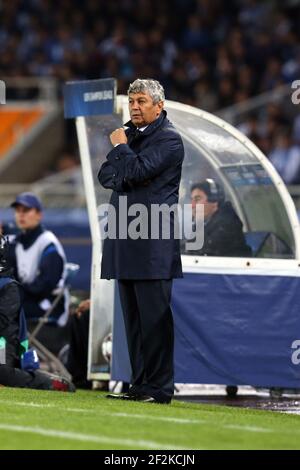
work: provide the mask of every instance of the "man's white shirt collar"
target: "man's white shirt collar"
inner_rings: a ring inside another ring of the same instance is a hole
[[[138,128],[136,129],[140,131],[141,132],[142,132],[149,126],[147,125],[140,128]],[[116,147],[121,144],[119,143],[118,143],[113,146]]]

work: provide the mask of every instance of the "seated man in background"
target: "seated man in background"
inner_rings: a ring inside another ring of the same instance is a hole
[[[15,238],[14,242],[15,266],[16,277],[22,285],[24,290],[24,305],[25,314],[27,319],[35,319],[44,315],[51,305],[55,297],[54,290],[64,285],[64,279],[66,259],[63,247],[53,233],[44,229],[41,224],[42,216],[42,206],[40,201],[36,195],[27,192],[19,194],[11,205],[15,210],[15,220],[20,232]],[[62,326],[66,323],[68,314],[68,299],[66,293],[52,313],[50,319]]]
[[[26,351],[26,324],[22,307],[22,299],[21,286],[17,283],[13,277],[13,270],[10,265],[9,260],[9,250],[7,240],[1,236],[0,239],[0,386],[18,387],[25,388],[64,391],[75,391],[73,384],[64,378],[36,370],[22,370],[20,358]]]
[[[191,198],[193,218],[195,223],[196,209],[197,204],[202,204],[204,211],[204,242],[203,247],[199,250],[190,250],[184,253],[198,256],[251,257],[251,248],[247,245],[243,231],[243,225],[240,219],[234,210],[230,201],[225,201],[225,195],[222,187],[211,178],[207,179],[195,184],[191,188]]]

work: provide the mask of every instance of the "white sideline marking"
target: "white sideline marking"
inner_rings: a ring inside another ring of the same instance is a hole
[[[0,404],[1,403],[13,406],[33,407],[34,408],[53,408],[57,409],[59,407],[55,404],[39,404],[32,402],[23,402],[4,400],[0,400]],[[75,408],[63,407],[65,408],[61,408],[61,410],[70,412],[89,413],[95,413],[95,411],[93,410],[79,408]]]
[[[230,424],[221,426],[227,429],[238,430],[252,432],[258,433],[256,432],[267,433],[277,432],[273,430],[272,429],[259,427],[246,425],[245,426],[241,425],[233,425]]]
[[[104,412],[101,411],[101,416],[122,417],[126,418],[155,420],[168,422],[172,422],[180,424],[204,424],[208,422],[206,420],[190,419],[171,417],[165,417],[145,415],[114,412],[110,413]],[[8,400],[0,400],[0,404],[1,403],[13,406],[18,406],[38,408],[53,408],[58,409],[58,406],[55,404],[39,404],[32,402],[24,402]],[[64,407],[60,409],[63,411],[85,413],[90,413],[95,414],[96,410],[85,409],[79,408],[74,408]]]
[[[114,413],[113,416],[114,416],[138,419],[151,420],[165,421],[177,423],[182,424],[209,424],[210,422],[209,420],[176,418],[168,417],[153,416],[143,415],[136,415],[124,413]],[[252,432],[271,433],[275,432],[274,430],[267,428],[245,425],[223,424],[218,426],[219,428],[228,429],[234,429],[248,432]]]
[[[179,450],[185,448],[172,445],[173,444],[164,444],[153,441],[116,438],[112,438],[101,436],[85,434],[63,431],[55,429],[50,429],[38,427],[25,426],[6,424],[2,423],[0,426],[0,430],[10,431],[24,433],[30,433],[48,437],[53,437],[57,438],[75,440],[83,442],[92,442],[102,444],[108,444],[124,446],[125,445],[135,448],[137,446],[143,448],[156,449],[170,449]]]
[[[100,411],[102,417],[116,417],[132,419],[153,420],[155,421],[168,422],[180,424],[210,424],[210,420],[198,419],[191,419],[161,416],[156,416],[144,414],[135,414],[115,412],[109,413],[103,412],[99,409],[92,410],[88,409],[64,407],[60,410],[69,412],[82,413],[94,414],[98,411]],[[273,433],[277,431],[269,428],[248,425],[228,424],[220,424],[218,428],[225,429],[239,430],[244,432],[265,433]],[[4,403],[9,405],[18,406],[42,408],[53,408],[58,409],[59,407],[55,404],[37,404],[33,402],[17,402],[10,400],[0,400],[0,403]]]
[[[209,422],[206,420],[190,419],[180,418],[170,417],[158,416],[142,415],[138,414],[118,413],[111,413],[110,416],[129,418],[140,419],[156,420],[159,421],[172,422],[180,424],[206,424]]]

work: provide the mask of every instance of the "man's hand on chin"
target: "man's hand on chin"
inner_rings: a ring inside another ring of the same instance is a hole
[[[113,146],[115,146],[118,144],[126,144],[127,142],[127,137],[123,128],[118,128],[110,134],[110,140]]]

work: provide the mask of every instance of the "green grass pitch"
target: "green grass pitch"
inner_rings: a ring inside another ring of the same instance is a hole
[[[7,449],[142,449],[255,449],[300,449],[300,416],[289,415],[268,411],[262,411],[219,406],[205,405],[175,401],[170,405],[163,405],[106,400],[104,392],[79,391],[74,394],[36,391],[18,389],[0,388],[0,449]]]

